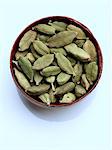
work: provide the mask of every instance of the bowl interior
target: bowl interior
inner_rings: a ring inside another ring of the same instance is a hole
[[[48,107],[48,106],[35,97],[33,97],[25,93],[23,89],[21,88],[16,79],[14,74],[12,61],[18,48],[19,42],[22,37],[23,37],[24,33],[31,29],[32,29],[32,27],[40,23],[48,23],[49,20],[56,21],[60,21],[64,22],[68,24],[72,24],[77,26],[81,28],[86,34],[87,37],[89,37],[89,39],[93,42],[95,47],[97,51],[98,63],[98,75],[97,79],[93,85],[87,92],[87,93],[76,100],[69,104],[65,104],[57,103],[52,104],[49,106],[65,106],[70,105],[79,101],[85,97],[95,88],[98,83],[99,80],[101,76],[102,71],[103,63],[102,55],[100,47],[97,41],[89,29],[81,23],[71,18],[66,17],[62,16],[51,16],[53,17],[48,17],[38,20],[31,24],[23,30],[16,40],[12,48],[10,59],[10,68],[13,79],[17,87],[25,98],[34,104],[41,107]]]

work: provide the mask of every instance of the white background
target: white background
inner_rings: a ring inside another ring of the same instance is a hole
[[[0,0],[0,150],[69,150],[110,150],[110,111],[111,89],[110,85],[111,79],[111,72],[112,65],[110,65],[110,59],[112,58],[110,54],[111,50],[112,50],[110,45],[111,41],[112,34],[110,32],[110,4],[108,0],[92,0],[94,1],[86,0],[45,0],[32,0],[16,1]],[[34,21],[46,16],[50,16],[52,15],[62,15],[72,17],[86,25],[92,32],[98,41],[101,47],[104,61],[103,73],[100,81],[98,85],[92,93],[86,98],[82,101],[75,105],[69,107],[57,109],[48,110],[44,110],[39,108],[37,110],[31,106],[23,100],[19,96],[14,83],[11,76],[9,66],[9,61],[11,49],[14,42],[17,37],[22,30],[28,25]]]

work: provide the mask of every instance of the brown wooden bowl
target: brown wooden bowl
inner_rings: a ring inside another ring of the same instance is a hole
[[[43,18],[34,22],[24,29],[21,33],[17,38],[12,48],[11,54],[10,57],[10,68],[12,76],[13,79],[17,87],[23,96],[29,101],[37,106],[45,108],[45,107],[56,106],[60,107],[63,106],[67,106],[77,102],[81,100],[85,97],[90,93],[91,93],[98,83],[100,79],[102,72],[103,64],[103,60],[101,50],[99,45],[97,41],[91,32],[86,26],[79,22],[71,18],[63,16],[53,16],[49,17]],[[50,20],[55,21],[55,20],[62,21],[68,24],[72,24],[77,26],[83,29],[83,30],[89,38],[94,44],[96,48],[97,52],[98,62],[98,66],[99,70],[97,79],[91,87],[87,92],[87,93],[79,98],[78,98],[74,101],[73,102],[68,104],[69,103],[65,104],[57,103],[52,104],[49,106],[48,106],[44,103],[38,99],[34,98],[26,93],[25,92],[18,83],[16,79],[14,74],[12,61],[18,48],[19,42],[21,38],[22,38],[25,33],[26,32],[31,29],[32,29],[32,27],[40,23],[46,23]]]

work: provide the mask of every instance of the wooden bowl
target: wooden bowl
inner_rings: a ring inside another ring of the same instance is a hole
[[[36,105],[37,106],[45,108],[46,107],[56,106],[60,107],[62,106],[66,106],[76,103],[81,100],[94,90],[100,79],[102,72],[103,64],[103,60],[101,50],[99,45],[97,41],[91,32],[86,26],[79,22],[74,19],[68,17],[62,16],[53,16],[49,17],[43,18],[34,22],[24,29],[21,33],[17,38],[12,48],[11,54],[10,57],[10,68],[12,76],[13,79],[17,87],[21,93],[26,99],[27,100]],[[77,26],[83,29],[83,30],[89,38],[93,43],[95,46],[97,51],[98,63],[98,75],[97,79],[91,87],[87,92],[87,93],[79,98],[78,98],[74,101],[73,102],[68,104],[67,102],[67,104],[57,103],[52,104],[49,106],[48,106],[44,103],[42,102],[38,99],[36,99],[26,93],[25,92],[18,83],[16,79],[14,74],[12,61],[14,57],[18,47],[20,39],[22,38],[25,33],[26,32],[31,29],[32,29],[32,27],[40,23],[46,23],[50,20],[55,21],[55,20],[62,21],[68,24],[72,24]]]

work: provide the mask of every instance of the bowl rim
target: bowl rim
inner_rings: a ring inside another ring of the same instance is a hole
[[[97,40],[96,39],[88,27],[87,27],[78,21],[72,18],[65,16],[47,16],[49,17],[45,17],[35,21],[27,26],[18,36],[15,41],[11,50],[10,59],[10,71],[13,79],[16,85],[17,89],[19,89],[19,90],[25,98],[33,104],[37,106],[44,107],[42,108],[47,107],[47,108],[50,107],[57,107],[68,106],[76,103],[82,100],[87,96],[94,90],[98,83],[101,77],[103,68],[103,59],[102,52]],[[17,81],[17,79],[16,79],[14,74],[12,61],[13,59],[13,55],[15,55],[16,49],[15,51],[15,47],[17,47],[17,42],[18,44],[20,40],[24,34],[25,33],[32,27],[36,24],[44,20],[49,19],[47,20],[54,19],[60,19],[60,18],[64,20],[64,19],[69,21],[75,24],[79,27],[80,27],[87,33],[91,35],[90,39],[95,42],[95,47],[97,47],[97,55],[99,60],[98,61],[98,68],[99,68],[98,72],[98,76],[95,82],[90,89],[90,90],[87,91],[87,93],[73,101],[72,103],[63,103],[57,104],[53,103],[49,106],[46,104],[35,99],[26,93],[22,88]]]

